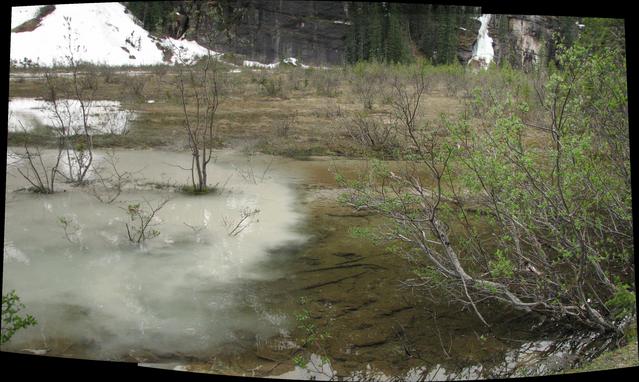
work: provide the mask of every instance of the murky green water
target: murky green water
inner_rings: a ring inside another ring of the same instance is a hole
[[[212,182],[223,186],[217,195],[190,196],[174,192],[172,185],[188,183],[188,173],[176,166],[189,166],[189,155],[156,151],[118,151],[119,170],[133,172],[134,180],[114,204],[102,204],[87,189],[61,185],[62,192],[49,196],[13,191],[27,184],[9,167],[6,197],[3,290],[15,289],[40,324],[18,333],[2,350],[45,353],[49,355],[139,362],[149,365],[219,373],[300,378],[338,376],[414,379],[440,379],[485,376],[491,368],[506,374],[533,353],[565,354],[575,350],[551,341],[532,329],[534,322],[498,307],[485,317],[495,324],[488,330],[472,313],[439,298],[410,290],[401,282],[412,276],[408,264],[382,246],[351,236],[352,227],[379,224],[379,218],[355,213],[335,203],[333,168],[349,175],[362,172],[364,161],[319,159],[307,161],[259,156],[249,158],[237,152],[221,151],[212,170]],[[158,212],[157,227],[161,235],[142,246],[130,243],[126,235],[127,205],[138,202],[154,204],[167,197],[171,200]],[[237,235],[229,234],[244,212],[258,210]],[[310,334],[301,324],[327,336],[304,345]],[[298,355],[314,362],[303,369],[292,364]],[[66,236],[59,217],[73,222]],[[320,367],[319,354],[327,356],[331,363]],[[301,321],[298,315],[306,310],[308,316]],[[544,366],[551,371],[556,359]]]

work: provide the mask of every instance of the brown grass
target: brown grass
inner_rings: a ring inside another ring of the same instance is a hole
[[[362,109],[351,85],[338,70],[307,74],[297,69],[284,68],[274,71],[253,71],[244,67],[242,73],[227,73],[231,68],[222,68],[221,72],[226,84],[223,97],[216,118],[216,127],[220,142],[230,145],[252,142],[256,149],[268,153],[299,157],[314,155],[327,155],[362,156],[366,152],[351,139],[340,124],[346,122],[346,117]],[[186,144],[186,135],[183,130],[183,113],[179,95],[175,85],[176,73],[174,68],[164,66],[162,70],[150,69],[137,76],[130,76],[121,70],[109,72],[93,69],[92,74],[99,75],[99,86],[96,99],[121,101],[123,106],[136,111],[138,115],[131,125],[129,134],[125,137],[100,137],[95,140],[97,145],[133,148],[138,147],[148,147],[182,149]],[[424,99],[422,112],[427,119],[438,119],[441,113],[454,114],[462,110],[460,99],[449,97],[439,90],[435,90]],[[10,97],[44,97],[46,93],[44,78],[32,77],[25,80],[10,82]],[[263,76],[277,76],[282,78],[286,98],[264,96],[256,81]],[[312,80],[322,80],[333,74],[338,80],[329,92],[318,91],[312,84]],[[278,133],[279,122],[296,114],[295,122],[284,137]],[[380,102],[376,102],[373,113],[389,113],[390,107]],[[144,88],[135,95],[130,86],[133,81],[144,81]],[[18,144],[18,137],[10,133],[9,144]],[[303,86],[303,79],[308,76],[307,86]]]

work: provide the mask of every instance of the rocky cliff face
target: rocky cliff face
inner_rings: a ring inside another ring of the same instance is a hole
[[[473,47],[477,40],[478,34],[481,24],[478,19],[473,18],[474,22],[470,24],[473,26],[469,28],[460,29],[458,33],[458,39],[457,56],[460,63],[464,64],[468,63],[472,56]]]
[[[230,20],[225,33],[220,34],[213,46],[216,50],[241,54],[251,59],[266,63],[289,57],[295,57],[306,63],[320,64],[339,64],[343,62],[345,51],[344,40],[349,28],[348,15],[348,2],[270,0],[272,1],[237,0],[225,2],[222,12]],[[210,24],[200,22],[194,37],[201,43],[208,43],[203,36]],[[189,23],[196,23],[194,19]]]
[[[499,33],[500,25],[493,25],[493,29],[497,31],[496,36],[496,53],[501,60],[508,60],[512,64],[518,67],[525,67],[534,62],[540,62],[548,59],[548,55],[554,52],[552,33],[559,30],[559,18],[552,16],[518,15],[501,15],[501,19],[496,22],[506,23],[501,29],[507,28],[505,33]]]
[[[216,50],[244,55],[249,59],[267,63],[288,57],[295,57],[308,64],[344,64],[346,52],[346,39],[352,28],[349,9],[354,3],[345,1],[253,0],[226,0],[224,1],[189,2],[190,5],[180,6],[180,16],[172,16],[177,19],[165,31],[177,38],[188,29],[190,37],[205,45],[210,45],[205,37],[214,22],[207,15],[206,8],[215,8],[223,15],[226,25],[219,26],[226,31],[216,38],[212,48]],[[559,28],[558,18],[550,16],[493,15],[487,31],[493,40],[494,60],[498,63],[505,59],[515,66],[524,66],[539,59],[541,52],[552,54],[553,48],[550,44],[552,33]],[[462,65],[469,62],[481,23],[474,19],[465,27],[453,26],[457,31],[457,56]]]
[[[553,33],[561,30],[559,17],[551,16],[521,15],[501,15],[493,15],[489,24],[488,32],[493,41],[494,61],[499,63],[505,60],[515,67],[526,67],[535,62],[546,62],[554,53]],[[475,29],[465,31],[461,34],[465,37],[459,39],[458,56],[461,63],[468,63],[472,55],[473,47],[476,43],[480,23],[476,22]]]

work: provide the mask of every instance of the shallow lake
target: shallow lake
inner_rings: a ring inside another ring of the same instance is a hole
[[[194,196],[175,191],[178,186],[189,183],[189,154],[153,150],[141,151],[116,151],[118,172],[130,172],[132,179],[111,205],[98,200],[92,186],[78,187],[60,183],[56,195],[41,195],[17,190],[28,186],[13,166],[25,166],[14,154],[8,158],[5,216],[3,291],[15,289],[39,325],[18,332],[3,350],[72,357],[139,362],[146,365],[222,373],[321,379],[328,376],[419,379],[472,378],[490,373],[505,375],[524,363],[536,364],[534,354],[551,353],[550,369],[582,342],[556,343],[533,331],[533,323],[497,308],[489,318],[496,323],[489,331],[467,310],[438,298],[428,299],[403,286],[402,281],[411,276],[410,266],[387,249],[349,234],[352,227],[379,224],[379,218],[355,213],[337,204],[333,169],[356,175],[366,163],[354,160],[298,160],[222,150],[210,170],[210,183],[219,185],[217,193]],[[130,205],[155,206],[168,199],[151,223],[160,235],[141,244],[129,241],[126,224],[136,224],[127,213]],[[318,346],[306,346],[313,364],[320,364],[320,355],[327,355],[331,364],[301,368],[292,363],[307,333],[300,329],[299,313],[305,311],[309,314],[305,322],[329,336]],[[97,165],[109,157],[106,153],[97,153]],[[46,151],[43,158],[50,161],[52,152]]]

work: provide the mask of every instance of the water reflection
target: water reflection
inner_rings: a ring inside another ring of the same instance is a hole
[[[391,381],[444,381],[510,378],[553,374],[568,366],[572,366],[577,359],[577,354],[585,358],[590,358],[596,355],[605,344],[597,340],[597,334],[591,333],[585,335],[558,340],[542,340],[523,343],[520,347],[507,352],[502,362],[495,365],[489,365],[478,364],[455,368],[448,365],[439,364],[415,367],[399,375],[388,375],[383,371],[375,368],[368,364],[360,370],[345,372],[340,372],[329,362],[323,362],[322,357],[313,353],[305,367],[295,366],[293,370],[282,374],[270,376],[272,378],[310,380],[374,381],[386,382]]]
[[[271,257],[275,248],[302,243],[306,237],[295,230],[303,216],[296,208],[294,191],[274,173],[254,184],[234,176],[235,170],[221,161],[210,169],[212,183],[227,182],[223,193],[195,197],[138,185],[155,184],[171,179],[179,183],[186,174],[174,165],[189,166],[189,155],[149,151],[119,153],[121,171],[134,171],[144,166],[147,170],[125,189],[115,204],[104,204],[83,189],[60,185],[65,191],[50,195],[38,195],[25,192],[12,193],[22,185],[20,177],[7,177],[7,192],[14,195],[6,206],[5,226],[3,290],[16,290],[31,314],[38,318],[39,325],[19,332],[2,350],[43,349],[50,355],[75,356],[111,360],[136,359],[147,353],[143,358],[174,357],[180,354],[205,357],[227,342],[253,341],[256,334],[266,338],[277,334],[288,325],[285,315],[263,305],[265,292],[255,282],[278,277],[259,266]],[[130,220],[126,213],[127,205],[149,201],[153,204],[166,197],[171,198],[155,219],[160,236],[141,245],[129,242],[125,227]],[[236,235],[229,235],[223,219],[237,220],[244,208],[259,206],[260,216]]]
[[[337,194],[327,176],[333,163],[254,156],[250,162],[239,153],[220,153],[211,180],[226,185],[220,194],[194,197],[173,192],[177,185],[188,183],[188,176],[175,165],[189,166],[189,155],[158,151],[130,152],[118,152],[123,169],[138,174],[113,206],[98,202],[94,196],[64,184],[58,194],[44,196],[12,191],[25,185],[19,177],[7,177],[3,288],[16,289],[40,324],[19,333],[4,350],[63,356],[135,361],[147,366],[228,374],[300,379],[391,380],[443,380],[517,376],[552,371],[586,348],[587,337],[558,342],[530,329],[531,322],[515,321],[512,314],[496,308],[490,322],[501,323],[488,332],[471,313],[460,313],[458,307],[424,301],[399,285],[412,270],[381,246],[350,236],[351,227],[378,224],[377,217],[355,214],[333,202]],[[171,199],[158,215],[161,235],[142,246],[131,245],[123,228],[128,218],[121,207],[146,199],[154,202],[170,194]],[[308,354],[306,367],[293,366],[292,360],[302,346],[295,316],[303,308],[310,310],[309,322],[333,336],[324,346],[331,363],[324,363],[318,354]],[[261,210],[236,236],[229,235],[229,222],[237,222],[246,208]],[[302,193],[308,173],[326,188]],[[269,176],[245,177],[249,163],[259,175],[270,165]],[[68,239],[58,222],[60,215],[69,219]],[[361,165],[348,160],[351,170]],[[300,298],[307,299],[303,307],[297,303]]]

